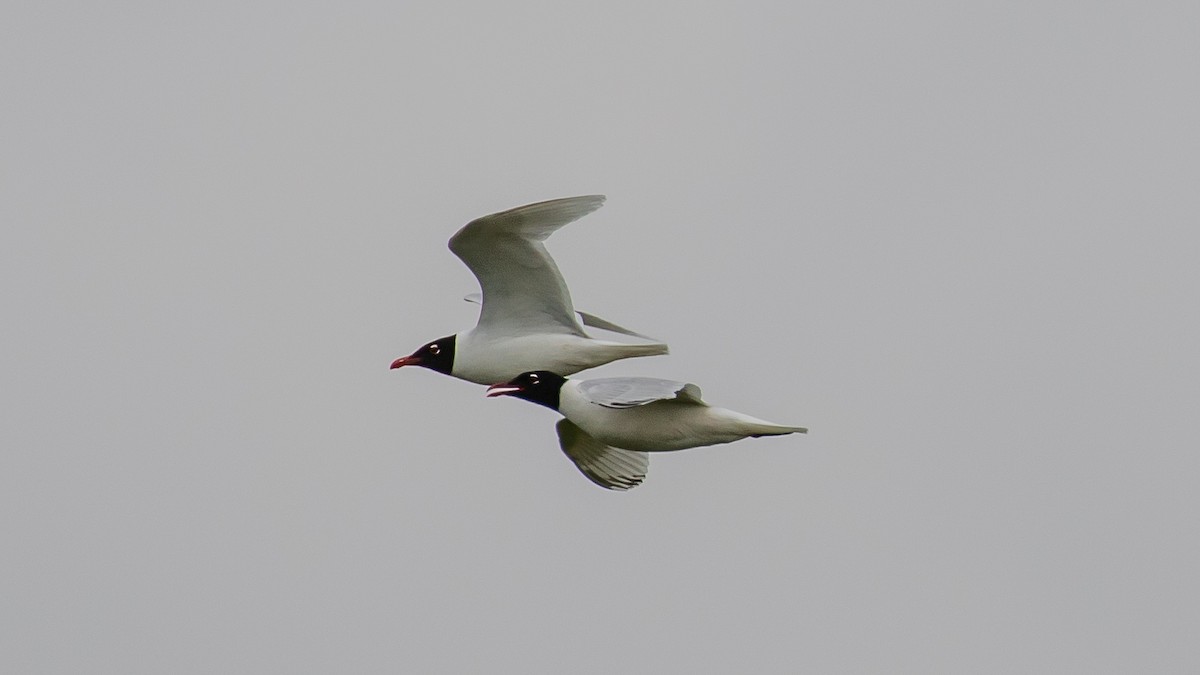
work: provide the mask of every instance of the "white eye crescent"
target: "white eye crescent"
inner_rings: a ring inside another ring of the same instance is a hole
[[[440,349],[439,345],[435,344],[431,344],[428,349],[431,354],[436,355],[440,354]]]

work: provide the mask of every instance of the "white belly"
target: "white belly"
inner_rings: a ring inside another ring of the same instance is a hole
[[[674,401],[661,401],[631,408],[613,409],[565,396],[559,410],[574,423],[602,443],[629,450],[651,452],[680,450],[695,447],[732,442],[747,437],[739,426],[724,418],[722,409],[697,404]]]
[[[483,339],[468,332],[458,335],[452,372],[453,376],[481,384],[493,384],[507,381],[526,371],[547,370],[565,376],[611,361],[614,357],[606,343],[573,335],[557,334],[543,334],[497,339]]]

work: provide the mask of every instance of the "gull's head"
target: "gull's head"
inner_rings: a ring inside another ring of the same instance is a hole
[[[419,366],[431,369],[449,375],[453,367],[456,339],[453,335],[427,343],[410,355],[396,359],[391,365],[391,370],[405,366]]]
[[[561,376],[550,371],[529,371],[521,374],[507,382],[495,384],[489,387],[486,394],[488,397],[507,396],[513,396],[557,410],[559,405],[559,399],[562,386],[567,380]]]

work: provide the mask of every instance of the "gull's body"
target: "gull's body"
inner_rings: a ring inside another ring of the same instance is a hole
[[[507,337],[499,339],[473,329],[457,335],[456,354],[451,376],[481,384],[487,384],[510,379],[523,371],[558,368],[567,373],[575,373],[624,358],[665,353],[665,345],[635,345],[599,340],[585,336],[556,333],[537,333]]]
[[[568,380],[562,390],[559,412],[598,441],[621,449],[645,452],[664,452],[733,442],[750,436],[777,435],[802,431],[801,428],[776,424],[723,408],[711,406],[701,400],[699,389],[693,385],[649,378],[612,378],[579,382]],[[620,406],[626,399],[617,399],[610,404],[586,389],[587,385],[603,385],[611,383],[624,383],[635,380],[661,386],[653,401]]]
[[[694,384],[652,378],[630,377],[572,381],[548,371],[524,373],[511,381],[491,386],[488,396],[512,395],[556,410],[566,418],[558,423],[560,445],[565,453],[589,479],[601,486],[613,489],[628,489],[641,483],[648,468],[648,453],[670,451],[731,442],[750,437],[808,432],[805,428],[773,423],[727,409],[710,406],[701,399],[700,389]]]
[[[391,366],[419,365],[482,385],[509,379],[529,370],[550,370],[568,375],[619,359],[668,353],[665,343],[633,344],[593,339],[583,330],[565,282],[542,242],[557,229],[602,206],[605,197],[594,195],[541,202],[478,218],[460,229],[451,239],[448,246],[472,271],[481,285],[482,297],[480,316],[475,328],[428,343],[411,355],[396,360]],[[585,324],[639,337],[645,337],[589,314],[578,313]]]

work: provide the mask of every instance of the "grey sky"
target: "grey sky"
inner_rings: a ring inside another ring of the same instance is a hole
[[[193,6],[27,3],[4,10],[0,26],[0,219],[3,223],[0,435],[0,671],[15,673],[501,672],[506,673],[998,673],[1197,672],[1200,603],[1196,523],[1200,395],[1197,238],[1200,169],[1199,10],[1185,3],[546,3],[350,3],[253,3]],[[643,374],[697,382],[711,403],[812,429],[809,434],[654,456],[646,484],[623,495],[591,486],[557,450],[552,412],[420,369],[388,371],[390,360],[475,322],[474,279],[444,245],[467,219],[527,202],[586,193],[607,193],[607,205],[548,241],[579,307],[671,343],[671,357],[620,362],[581,375]]]

